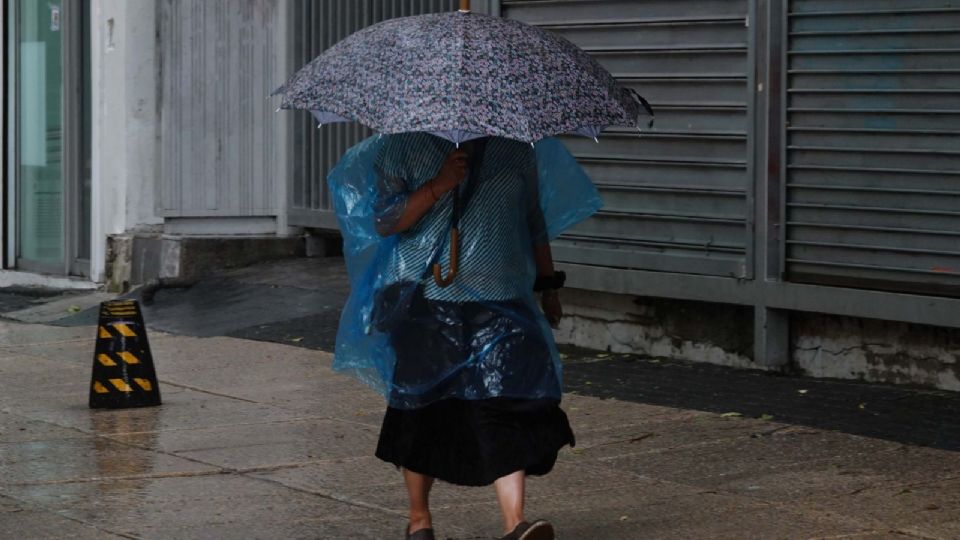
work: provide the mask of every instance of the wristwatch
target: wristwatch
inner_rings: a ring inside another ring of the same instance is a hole
[[[566,275],[564,271],[556,271],[553,275],[545,276],[537,276],[533,289],[536,292],[559,289],[563,287],[565,283]]]

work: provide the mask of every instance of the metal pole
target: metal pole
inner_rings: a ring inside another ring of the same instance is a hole
[[[459,11],[464,12],[469,12],[470,10],[470,0],[460,0],[460,6]]]

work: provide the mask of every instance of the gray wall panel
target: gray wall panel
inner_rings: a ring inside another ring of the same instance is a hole
[[[503,0],[503,15],[534,24],[580,23],[590,24],[631,21],[645,21],[709,20],[728,19],[743,21],[746,13],[744,3],[739,0]]]
[[[951,294],[960,283],[960,127],[960,0],[794,0],[790,2],[788,47],[787,226],[786,251],[787,275],[791,280],[898,290]]]
[[[750,140],[747,127],[754,92],[748,87],[750,34],[747,24],[748,0],[586,0],[540,1],[504,0],[503,15],[554,30],[588,51],[623,82],[648,98],[658,113],[655,129],[638,134],[635,130],[615,128],[606,131],[598,144],[587,138],[563,137],[563,141],[588,171],[607,203],[604,210],[557,241],[554,258],[562,262],[611,267],[744,277],[750,244]]]
[[[275,142],[281,129],[266,98],[282,72],[283,40],[279,38],[278,0],[239,2],[224,0],[164,0],[158,4],[161,64],[161,178],[159,183],[158,214],[167,217],[195,217],[277,215],[283,208],[274,195],[274,183],[281,163]]]

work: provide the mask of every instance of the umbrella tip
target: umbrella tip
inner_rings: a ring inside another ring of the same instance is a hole
[[[598,144],[599,142],[598,137],[594,136],[593,138],[595,142],[596,143]]]
[[[324,123],[318,123],[317,125],[317,129],[318,129],[322,128],[323,124]]]
[[[280,107],[279,107],[275,110],[275,112],[279,112],[283,109]]]

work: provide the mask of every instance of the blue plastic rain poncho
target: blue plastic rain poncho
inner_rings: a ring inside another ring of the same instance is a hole
[[[392,408],[413,409],[443,398],[478,399],[505,397],[532,399],[561,397],[561,366],[551,330],[532,293],[536,274],[533,252],[535,244],[548,242],[562,231],[594,213],[603,204],[586,174],[558,140],[546,139],[532,146],[505,138],[485,138],[470,161],[471,175],[459,187],[459,271],[451,286],[438,287],[430,270],[435,262],[448,269],[454,192],[444,194],[414,226],[398,234],[389,234],[403,212],[408,195],[435,176],[454,144],[425,132],[371,137],[350,149],[327,177],[344,241],[344,252],[352,289],[340,320],[333,368],[350,373],[383,394]]]

